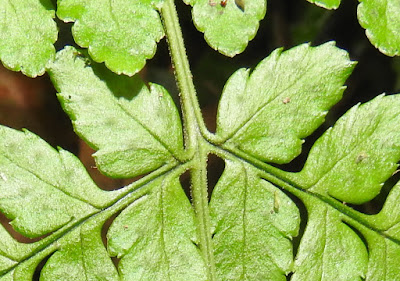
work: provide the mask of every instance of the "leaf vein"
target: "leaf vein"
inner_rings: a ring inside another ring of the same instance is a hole
[[[343,156],[339,158],[338,159],[331,167],[328,172],[321,176],[315,183],[311,184],[309,188],[308,189],[312,190],[317,184],[327,177],[331,173],[333,173],[335,167],[341,163],[344,160],[352,156],[352,154],[356,149],[360,147],[360,143],[363,143],[367,141],[376,133],[377,133],[379,126],[382,121],[382,116],[379,116],[379,120],[375,124],[375,125],[372,130],[369,134],[364,133],[362,134],[359,142],[354,142],[350,148],[350,150],[345,153],[343,153]],[[392,119],[396,118],[395,115]]]
[[[178,157],[174,153],[168,146],[164,141],[151,131],[151,129],[150,129],[139,121],[136,117],[123,107],[120,103],[116,101],[116,105],[117,104],[119,108],[121,108],[123,112],[124,112],[130,117],[138,124],[144,129],[158,142],[168,151],[175,160],[181,163],[181,162]]]
[[[27,172],[39,180],[52,187],[58,190],[64,194],[72,198],[82,202],[88,205],[89,205],[95,209],[99,210],[101,210],[90,203],[69,193],[61,188],[60,188],[52,183],[49,182],[41,177],[36,173],[27,169],[26,168],[19,165],[13,161],[6,155],[1,155],[5,158],[11,163],[21,169]]]
[[[223,144],[228,141],[228,140],[233,138],[241,131],[246,130],[246,129],[251,121],[259,116],[269,104],[276,100],[283,93],[294,86],[295,86],[298,81],[299,80],[294,80],[292,83],[285,88],[278,92],[273,99],[269,100],[263,104],[256,110],[254,114],[253,114],[239,126],[229,135],[225,139],[221,144]],[[299,75],[299,76],[303,76],[308,70],[313,69],[311,68],[303,68]],[[276,75],[275,79],[271,88],[274,88],[278,80],[278,75]],[[307,54],[305,54],[302,58],[300,62],[300,63],[304,63],[303,62],[307,56]],[[246,81],[246,89],[243,91],[246,92],[248,87],[247,82],[249,81]],[[274,69],[278,63],[276,60],[275,64]]]

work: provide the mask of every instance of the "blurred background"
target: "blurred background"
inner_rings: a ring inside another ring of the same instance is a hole
[[[188,54],[201,107],[209,130],[214,131],[217,105],[223,86],[231,74],[240,67],[253,68],[274,49],[281,47],[286,49],[308,41],[315,46],[331,40],[336,41],[337,46],[348,51],[352,60],[358,61],[356,68],[346,83],[348,87],[341,102],[330,111],[325,124],[306,140],[302,154],[289,164],[279,166],[283,169],[291,171],[300,171],[310,148],[314,141],[344,113],[352,106],[360,102],[365,102],[382,93],[392,94],[400,92],[400,59],[387,57],[374,48],[367,39],[357,20],[357,0],[343,0],[339,10],[329,11],[318,7],[303,0],[269,0],[266,18],[260,22],[260,27],[257,35],[249,44],[245,52],[231,59],[216,52],[207,45],[202,34],[195,29],[191,17],[191,8],[179,0],[177,4]],[[46,75],[33,79],[0,67],[0,124],[18,129],[25,128],[37,134],[55,147],[59,146],[77,155],[85,165],[92,177],[101,188],[111,190],[125,185],[132,180],[112,180],[101,175],[97,170],[91,156],[93,152],[73,131],[70,121],[59,105],[54,88]],[[146,81],[160,84],[167,88],[179,106],[178,95],[165,38],[160,43],[155,56],[139,74]],[[367,204],[352,207],[368,213],[375,213],[379,211],[390,188],[398,178],[398,174],[386,184],[380,196]],[[210,155],[209,164],[209,181],[211,190],[225,167],[223,161]],[[60,48],[66,44],[74,44],[69,32],[71,25],[58,21],[61,36],[55,47]],[[188,176],[184,175],[181,180],[185,188],[189,185]],[[0,220],[6,225],[8,220],[0,216]]]

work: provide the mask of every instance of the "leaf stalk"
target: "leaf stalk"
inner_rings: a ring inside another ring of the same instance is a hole
[[[206,264],[208,281],[216,280],[215,275],[215,266],[213,252],[211,233],[211,224],[208,205],[207,170],[206,171],[207,159],[207,152],[202,135],[206,134],[207,130],[204,124],[194,85],[184,44],[183,38],[175,5],[173,0],[166,0],[161,8],[161,12],[173,66],[175,71],[175,75],[179,90],[183,116],[183,120],[186,152],[188,156],[188,159],[192,159],[193,165],[191,169],[191,189],[193,200],[193,206],[196,214],[197,222],[197,230],[199,238],[199,247]]]

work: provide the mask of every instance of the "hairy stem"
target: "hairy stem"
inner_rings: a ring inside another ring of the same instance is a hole
[[[208,272],[208,280],[216,280],[215,275],[215,266],[211,234],[211,225],[208,204],[207,174],[207,152],[204,143],[200,142],[198,147],[196,156],[197,160],[191,171],[192,176],[191,181],[193,203],[196,213],[200,244],[200,248],[205,259]]]
[[[176,10],[173,0],[165,1],[161,11],[171,57],[180,94],[181,102],[183,113],[183,120],[185,131],[185,144],[188,149],[191,150],[195,149],[197,141],[197,135],[199,130],[199,126],[202,122],[201,112],[199,107],[190,69],[183,40],[182,34]]]
[[[214,261],[211,234],[211,225],[208,204],[207,172],[206,168],[207,158],[207,152],[204,148],[205,144],[201,133],[206,131],[197,98],[187,57],[177,14],[173,0],[166,0],[161,10],[164,25],[176,78],[180,94],[183,115],[183,119],[185,134],[185,146],[190,159],[193,157],[193,165],[191,169],[191,188],[193,199],[193,204],[197,220],[197,229],[199,237],[199,246],[207,267],[207,279],[211,281],[215,279],[215,265]]]

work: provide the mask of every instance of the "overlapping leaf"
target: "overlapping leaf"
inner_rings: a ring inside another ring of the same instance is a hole
[[[146,194],[135,201],[118,215],[108,231],[108,253],[101,239],[101,229],[105,219],[90,220],[77,231],[72,232],[69,238],[58,251],[51,256],[42,272],[42,277],[46,280],[59,280],[67,277],[74,280],[100,279],[109,280],[187,280],[193,278],[197,280],[205,280],[204,264],[196,247],[191,239],[195,239],[194,213],[176,177],[162,177],[150,184],[150,193]],[[109,255],[121,258],[117,271],[112,263]]]
[[[195,243],[196,239],[193,211],[179,183],[177,175],[151,182],[137,192],[127,194],[122,200],[116,201],[124,192],[105,192],[98,189],[88,177],[82,165],[70,154],[62,150],[58,152],[29,132],[25,133],[2,127],[1,179],[0,208],[10,218],[15,229],[20,233],[29,237],[51,234],[47,238],[24,248],[1,229],[2,241],[7,244],[0,243],[0,280],[23,280],[31,278],[40,261],[47,256],[51,255],[41,273],[41,278],[48,280],[59,280],[65,278],[77,280],[97,279],[118,280],[122,279],[130,280],[134,274],[144,280],[166,280],[166,273],[173,280],[188,280],[184,275],[195,276],[199,280],[205,280],[204,264]],[[178,115],[174,104],[166,91],[157,85],[152,85],[152,92],[137,78],[120,77],[99,66],[86,66],[87,61],[72,47],[60,53],[57,60],[49,69],[54,81],[63,81],[58,85],[66,91],[64,107],[78,108],[76,115],[77,119],[87,112],[81,113],[82,104],[68,105],[68,99],[85,100],[87,94],[98,93],[96,107],[105,101],[105,111],[94,113],[107,119],[120,112],[129,126],[121,134],[121,139],[111,139],[111,143],[122,140],[128,130],[139,128],[132,133],[143,134],[126,140],[135,147],[157,145],[167,151],[166,147],[177,153],[182,153],[182,134]],[[108,234],[110,255],[122,256],[119,271],[114,267],[101,239],[102,226],[108,218],[129,205],[114,222]],[[110,128],[110,135],[105,135],[104,129],[111,125],[105,121],[94,135],[104,138],[97,142],[107,144],[115,127]],[[152,268],[146,261],[146,253],[153,257],[155,250],[163,264],[161,268],[157,262]],[[133,173],[138,173],[137,169],[156,169],[159,165],[147,167],[140,162],[130,162]],[[129,232],[132,244],[140,243],[129,252],[119,246],[130,241],[122,240]],[[148,270],[132,271],[131,263],[136,260]],[[79,79],[80,87],[76,88],[63,79]],[[136,219],[121,226],[120,222],[132,217]],[[157,232],[159,240],[149,239]],[[57,71],[63,67],[71,72]],[[165,143],[158,145],[163,136]],[[142,124],[147,124],[150,128],[143,128]],[[149,218],[155,219],[149,225]],[[133,161],[130,157],[124,161]],[[114,162],[110,167],[117,167]],[[145,226],[149,231],[143,232]],[[175,158],[169,154],[173,162]],[[175,273],[170,273],[172,267]]]
[[[15,71],[19,71],[31,77],[35,77],[44,73],[46,64],[53,60],[55,55],[55,49],[53,45],[57,39],[58,30],[56,24],[53,20],[55,13],[53,6],[50,0],[20,0],[16,1],[4,0],[0,0],[0,59],[5,66]]]
[[[92,220],[75,230],[70,232],[66,238],[58,242],[60,246],[54,254],[48,260],[41,273],[41,277],[45,280],[62,280],[66,278],[70,280],[108,280],[119,280],[117,271],[108,255],[101,238],[101,231],[104,220]]]
[[[369,258],[368,271],[366,276],[367,280],[396,280],[400,278],[399,261],[398,257],[400,253],[400,227],[400,212],[398,203],[400,198],[400,182],[398,182],[392,189],[388,196],[386,201],[382,209],[378,214],[364,217],[369,222],[370,227],[359,228],[361,232],[367,241],[369,249]]]
[[[182,157],[183,145],[182,130],[179,115],[171,98],[164,88],[154,84],[148,89],[138,77],[119,76],[96,64],[89,66],[90,61],[82,56],[74,48],[67,48],[58,54],[56,61],[49,69],[50,74],[57,88],[60,92],[59,97],[67,113],[71,116],[75,130],[94,148],[98,150],[94,155],[99,169],[106,174],[113,177],[131,177],[148,172]]]
[[[228,56],[233,56],[243,51],[246,47],[249,41],[254,38],[259,26],[259,21],[264,18],[266,11],[266,0],[261,0],[186,0],[185,3],[193,6],[192,14],[194,23],[199,31],[204,32],[205,39],[211,47]]]
[[[323,202],[309,197],[305,200],[308,212],[308,223],[296,259],[293,280],[330,280],[334,278],[345,279],[351,276],[368,280],[397,280],[400,275],[398,268],[399,262],[398,255],[400,251],[399,237],[400,214],[398,205],[399,195],[399,182],[391,191],[382,210],[376,215],[369,215],[357,214],[354,219]],[[361,239],[356,235],[363,235]]]
[[[104,62],[113,71],[120,74],[133,75],[144,67],[147,59],[153,57],[156,49],[156,44],[164,35],[164,33],[159,15],[155,9],[160,7],[163,1],[159,0],[154,1],[150,0],[133,1],[127,0],[116,0],[112,1],[108,0],[95,1],[73,0],[58,0],[58,6],[57,15],[66,22],[75,22],[72,31],[76,43],[82,47],[89,48],[89,53],[94,60],[98,62]]]
[[[35,135],[27,131],[22,132],[1,126],[0,131],[0,210],[9,218],[14,229],[26,237],[36,237],[54,232],[54,234],[33,244],[23,244],[16,241],[0,226],[0,275],[0,280],[29,280],[33,275],[38,265],[46,256],[56,249],[58,244],[53,243],[56,238],[60,238],[60,234],[55,233],[69,224],[73,224],[92,216],[117,199],[118,193],[107,193],[97,188],[88,175],[84,167],[75,156],[61,149],[57,151]]]
[[[27,245],[16,242],[0,225],[0,275],[0,280],[30,280],[41,260],[50,254],[49,258],[41,273],[41,277],[45,280],[61,280],[67,278],[73,280],[102,279],[109,280],[130,280],[138,278],[142,280],[169,280],[186,280],[194,276],[198,280],[205,280],[205,269],[200,253],[195,245],[196,237],[194,219],[194,213],[179,183],[176,174],[171,176],[161,177],[143,187],[144,191],[126,197],[122,200],[115,202],[110,195],[108,202],[109,208],[100,210],[70,225],[59,236],[57,232],[38,242]],[[129,205],[116,219],[108,232],[108,244],[110,255],[104,246],[101,236],[103,225],[108,217]],[[109,256],[117,255],[122,258],[117,271]],[[78,202],[68,202],[72,211],[80,206]],[[36,205],[37,201],[31,201],[26,203],[27,208]],[[73,220],[78,219],[88,214],[82,214]],[[45,196],[50,197],[51,193],[47,192]],[[53,203],[49,197],[48,204]],[[41,216],[36,212],[33,216]],[[156,262],[155,257],[160,257]],[[71,189],[75,188],[71,183]],[[5,209],[11,208],[7,205]],[[42,219],[47,222],[47,218]]]
[[[18,264],[18,260],[22,259],[22,258],[26,253],[31,251],[30,247],[25,245],[20,244],[12,238],[10,234],[6,231],[2,225],[0,225],[0,276],[8,271],[12,270],[12,268]]]

